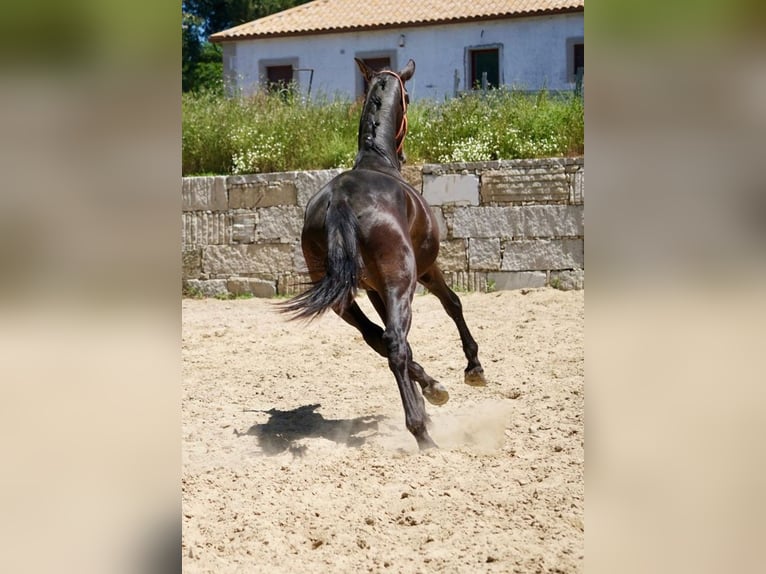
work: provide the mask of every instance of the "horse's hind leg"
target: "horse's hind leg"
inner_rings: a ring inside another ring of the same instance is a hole
[[[389,367],[397,382],[405,413],[405,421],[407,429],[414,435],[421,450],[426,448],[437,447],[426,429],[427,417],[423,396],[417,389],[408,372],[408,364],[411,360],[411,354],[407,339],[411,323],[411,298],[414,292],[414,283],[409,285],[391,286],[387,289],[385,299],[387,314],[386,328],[383,334],[383,339],[386,345]]]
[[[446,388],[443,384],[429,376],[419,364],[412,360],[412,351],[408,342],[408,351],[410,355],[409,371],[411,377],[419,383],[422,389],[423,394],[430,403],[439,406],[445,404],[449,399],[449,394]],[[370,300],[376,310],[384,323],[387,321],[387,313],[385,304],[379,294],[374,291],[367,291]]]
[[[438,298],[446,312],[454,321],[460,336],[464,353],[468,363],[465,373],[465,383],[474,386],[485,386],[486,382],[483,369],[478,358],[478,346],[471,334],[465,322],[459,297],[448,287],[441,272],[437,266],[433,265],[428,271],[419,278],[420,283]]]
[[[387,359],[387,351],[386,344],[383,339],[383,329],[368,318],[354,301],[341,316],[345,321],[359,330],[367,344],[381,356]],[[418,382],[423,390],[423,394],[430,403],[436,405],[442,405],[448,401],[449,395],[445,387],[440,383],[426,374],[423,368],[411,359],[407,366],[410,378]],[[385,307],[377,293],[370,291],[370,298],[385,323]],[[382,306],[383,311],[379,310],[378,305]],[[409,354],[411,358],[411,350],[408,345]]]

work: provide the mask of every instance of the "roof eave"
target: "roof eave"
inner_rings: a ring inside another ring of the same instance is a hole
[[[584,7],[574,7],[542,10],[511,14],[470,17],[455,19],[445,19],[416,22],[356,26],[310,30],[268,33],[228,35],[226,31],[216,33],[209,36],[208,40],[212,43],[234,42],[246,40],[289,37],[322,35],[374,30],[411,28],[450,24],[458,24],[481,21],[514,19],[518,18],[580,12],[584,12]]]

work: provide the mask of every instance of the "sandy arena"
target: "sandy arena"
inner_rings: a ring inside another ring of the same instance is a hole
[[[456,329],[433,295],[416,295],[413,305],[413,325],[409,338],[415,359],[450,391],[450,401],[441,407],[426,404],[432,420],[430,434],[441,448],[421,453],[406,428],[399,393],[386,361],[368,348],[357,331],[330,313],[308,325],[284,320],[270,300],[183,300],[183,571],[189,573],[462,572],[575,573],[584,570],[584,291],[534,290],[460,294],[467,323],[479,345],[479,353],[489,384],[480,389],[462,383],[465,363]],[[360,306],[379,322],[368,300],[360,296]]]

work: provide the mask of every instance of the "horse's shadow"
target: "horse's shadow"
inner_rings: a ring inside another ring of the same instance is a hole
[[[371,430],[377,432],[378,422],[386,418],[380,414],[352,419],[325,419],[322,414],[315,412],[321,405],[312,404],[285,411],[273,408],[268,410],[245,410],[245,412],[259,412],[269,414],[270,418],[266,423],[252,425],[248,431],[241,433],[235,430],[236,436],[254,435],[263,453],[269,455],[276,455],[288,450],[295,456],[302,456],[308,447],[295,443],[304,438],[324,438],[346,446],[359,447],[366,442],[368,435],[360,436],[362,432]]]

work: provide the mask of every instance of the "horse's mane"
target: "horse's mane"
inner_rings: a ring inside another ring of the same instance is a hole
[[[398,86],[398,82],[394,82],[392,77],[388,75],[377,75],[371,80],[363,107],[360,121],[358,138],[359,152],[373,151],[387,159],[395,168],[399,169],[399,162],[396,150],[395,136],[396,130],[393,110],[397,100],[396,90],[385,90],[388,85]],[[390,146],[393,141],[393,148]]]

